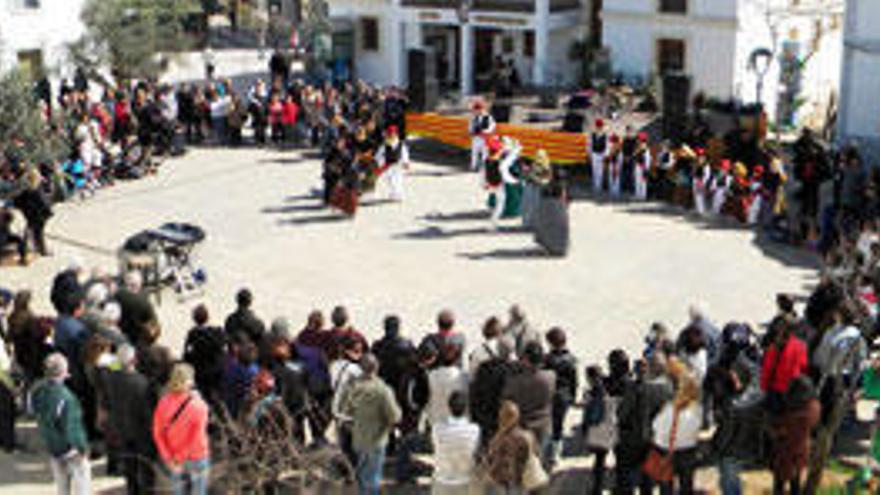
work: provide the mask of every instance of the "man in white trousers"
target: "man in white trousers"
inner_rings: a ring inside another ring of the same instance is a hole
[[[389,199],[396,202],[402,201],[404,194],[404,172],[409,169],[410,163],[408,147],[404,141],[400,139],[398,127],[392,125],[387,128],[385,134],[385,141],[380,147],[375,157],[379,168],[379,174],[385,176],[386,191]]]
[[[697,161],[697,165],[694,170],[692,183],[694,203],[694,207],[697,213],[701,216],[705,216],[707,213],[706,202],[708,190],[712,175],[712,171],[705,156],[704,149],[696,149]]]
[[[648,134],[641,131],[638,135],[638,146],[635,153],[634,159],[635,163],[634,172],[635,198],[640,201],[647,201],[648,191],[648,175],[652,165],[652,158],[650,148],[648,145]]]
[[[592,184],[594,193],[598,193],[602,192],[604,167],[606,158],[608,151],[608,136],[604,129],[604,121],[601,119],[596,119],[593,132],[590,137],[588,153],[590,157],[592,166]]]
[[[471,147],[471,170],[475,171],[479,170],[486,158],[487,151],[486,140],[488,137],[494,134],[496,126],[495,120],[489,112],[488,107],[485,101],[481,99],[476,99],[472,104],[471,108],[473,115],[470,123]]]

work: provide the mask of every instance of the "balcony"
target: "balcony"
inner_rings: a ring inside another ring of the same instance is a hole
[[[472,0],[471,5],[471,10],[477,12],[499,12],[522,13],[531,13],[535,11],[535,0]],[[461,0],[402,0],[401,4],[405,7],[418,8],[449,9],[457,9]],[[550,12],[557,12],[579,9],[581,5],[581,0],[550,0]]]

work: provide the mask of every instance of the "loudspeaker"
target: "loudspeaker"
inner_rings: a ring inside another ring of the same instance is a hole
[[[408,76],[409,83],[408,90],[411,107],[420,111],[430,111],[435,109],[438,103],[440,91],[439,83],[436,78],[436,57],[433,52],[421,49],[410,49],[408,53]]]
[[[675,142],[680,141],[684,136],[687,126],[688,109],[690,100],[691,81],[690,76],[676,73],[664,75],[662,81],[662,106],[664,135]]]

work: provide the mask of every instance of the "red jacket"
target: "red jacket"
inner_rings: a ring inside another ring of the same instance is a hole
[[[207,405],[196,392],[169,392],[162,397],[158,403],[153,416],[153,437],[161,459],[167,464],[181,464],[186,461],[196,461],[205,459],[209,457],[209,442],[207,430],[209,409]],[[183,404],[189,397],[193,397],[184,407]],[[177,419],[172,421],[176,414]]]
[[[298,110],[298,106],[293,102],[286,102],[283,104],[282,115],[282,124],[287,125],[295,125],[297,121]]]
[[[808,362],[807,353],[807,348],[803,341],[791,335],[783,348],[781,356],[777,362],[777,352],[776,345],[772,344],[766,351],[763,359],[760,384],[762,390],[786,393],[790,381],[807,371]]]

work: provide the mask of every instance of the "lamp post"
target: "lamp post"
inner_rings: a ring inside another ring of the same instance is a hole
[[[468,26],[471,6],[470,0],[458,0],[458,5],[456,12],[460,24],[459,53],[459,81],[461,96],[463,98],[467,97],[472,90],[473,46],[472,34],[469,25]]]
[[[756,101],[759,107],[763,107],[763,93],[764,79],[770,67],[773,58],[773,54],[771,50],[762,46],[752,51],[749,58],[749,69],[756,73]]]

